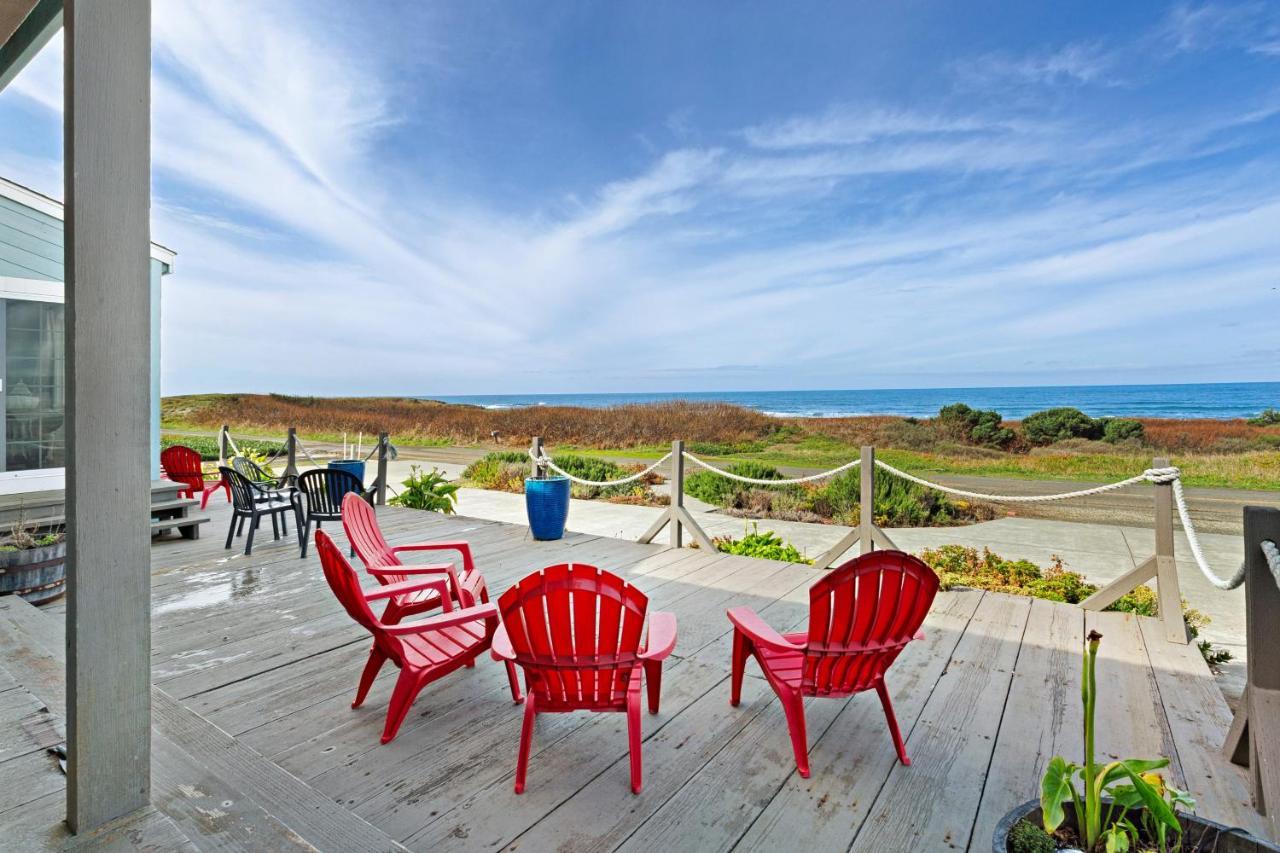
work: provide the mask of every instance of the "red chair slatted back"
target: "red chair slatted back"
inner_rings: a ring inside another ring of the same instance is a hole
[[[203,491],[204,483],[201,455],[193,449],[182,445],[173,445],[163,450],[160,455],[161,464],[169,478],[186,486],[198,493]]]
[[[344,530],[357,555],[366,566],[372,568],[399,565],[400,561],[396,556],[380,530],[374,507],[355,492],[349,492],[342,498],[341,517]],[[405,575],[388,575],[384,582],[393,583],[407,579]]]
[[[918,558],[898,551],[877,551],[857,557],[832,571],[810,588],[810,622],[801,689],[807,695],[843,695],[871,688],[878,681],[922,625],[938,590],[939,580],[932,570]]]
[[[587,564],[558,564],[529,575],[501,596],[498,605],[518,662],[525,670],[530,690],[536,695],[540,710],[605,709],[624,709],[628,686],[638,662],[638,655],[648,601],[644,594],[615,575]]]
[[[361,587],[359,576],[328,534],[318,529],[315,534],[315,545],[326,580],[338,601],[353,619],[372,634],[375,642],[388,657],[398,663],[402,660],[401,640],[388,634],[369,606]]]

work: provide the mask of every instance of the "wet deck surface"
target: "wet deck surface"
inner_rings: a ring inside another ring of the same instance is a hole
[[[1195,647],[1166,644],[1155,621],[997,594],[963,590],[940,594],[926,625],[927,639],[908,648],[888,678],[913,765],[897,764],[876,696],[811,700],[807,706],[812,779],[796,775],[780,705],[751,662],[741,707],[729,707],[729,606],[750,605],[779,630],[805,625],[808,586],[821,574],[807,567],[574,534],[556,543],[533,542],[521,526],[387,508],[378,512],[392,542],[461,537],[471,542],[491,590],[497,593],[530,571],[555,562],[587,562],[625,576],[679,620],[679,643],[665,670],[661,713],[644,717],[644,792],[630,794],[624,715],[541,715],[524,795],[511,791],[521,710],[510,701],[501,667],[487,658],[424,689],[394,742],[378,744],[394,672],[384,671],[361,710],[349,706],[369,642],[326,589],[315,554],[300,560],[295,542],[262,536],[251,557],[222,549],[227,515],[219,504],[202,540],[158,542],[153,548],[153,669],[161,734],[176,744],[175,766],[157,772],[153,801],[197,849],[247,849],[234,821],[252,819],[236,806],[219,820],[201,819],[216,788],[252,779],[220,802],[277,798],[257,811],[323,850],[303,809],[281,807],[281,796],[333,804],[321,840],[368,825],[370,850],[397,843],[422,851],[519,850],[988,850],[994,825],[1009,808],[1036,795],[1039,771],[1050,756],[1079,754],[1079,644],[1088,626],[1103,632],[1099,749],[1114,757],[1170,755],[1175,782],[1196,794],[1206,817],[1261,832],[1261,821],[1249,806],[1245,775],[1218,753],[1231,717]],[[0,676],[0,830],[58,802],[62,777],[18,721],[34,713],[26,683]],[[235,762],[201,758],[205,749],[235,756]],[[32,780],[15,789],[9,777]]]

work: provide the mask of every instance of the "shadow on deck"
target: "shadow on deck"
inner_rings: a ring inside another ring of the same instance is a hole
[[[109,839],[124,849],[218,849],[407,849],[424,851],[677,849],[952,850],[988,851],[995,823],[1009,808],[1036,795],[1039,771],[1052,754],[1080,754],[1079,647],[1087,627],[1103,632],[1099,751],[1116,757],[1170,756],[1175,782],[1197,796],[1204,816],[1261,833],[1264,825],[1249,804],[1246,774],[1220,757],[1230,713],[1195,647],[1165,643],[1154,620],[980,591],[941,592],[925,627],[927,641],[912,644],[888,675],[913,765],[898,766],[875,695],[809,702],[812,779],[795,774],[781,707],[752,662],[739,709],[728,705],[730,638],[725,609],[747,603],[778,628],[804,628],[808,586],[821,574],[808,567],[575,534],[553,543],[533,542],[525,527],[386,507],[379,512],[389,539],[466,538],[495,594],[530,571],[555,562],[585,562],[624,575],[679,620],[679,643],[664,678],[661,714],[644,717],[645,792],[630,794],[623,715],[552,715],[539,718],[526,794],[511,792],[521,709],[511,703],[501,667],[486,658],[424,690],[393,743],[378,745],[394,670],[385,670],[362,709],[349,707],[369,641],[329,594],[313,552],[302,561],[292,540],[262,540],[252,557],[221,549],[227,510],[220,504],[205,539],[160,541],[153,548],[153,812]],[[60,606],[42,611],[0,604],[0,839],[23,839],[31,848],[69,844],[58,829],[66,781],[44,749],[61,735]]]

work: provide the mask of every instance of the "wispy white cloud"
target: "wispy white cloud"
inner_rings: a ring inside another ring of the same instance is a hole
[[[962,84],[977,88],[983,88],[993,85],[1027,84],[1065,84],[1078,85],[1089,84],[1118,85],[1122,79],[1117,75],[1119,58],[1114,51],[1105,47],[1099,42],[1072,43],[1056,48],[1027,54],[991,53],[956,63],[955,70]]]

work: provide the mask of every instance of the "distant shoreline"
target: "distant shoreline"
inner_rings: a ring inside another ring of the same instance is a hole
[[[560,406],[594,409],[625,405],[676,401],[729,403],[778,418],[933,417],[942,406],[961,401],[975,408],[997,410],[1005,419],[1018,420],[1034,412],[1062,406],[1076,407],[1092,417],[1125,417],[1180,420],[1231,420],[1255,416],[1266,408],[1280,408],[1280,382],[1143,385],[1045,386],[837,390],[666,392],[469,395],[421,395],[419,399],[474,406],[494,410]]]

